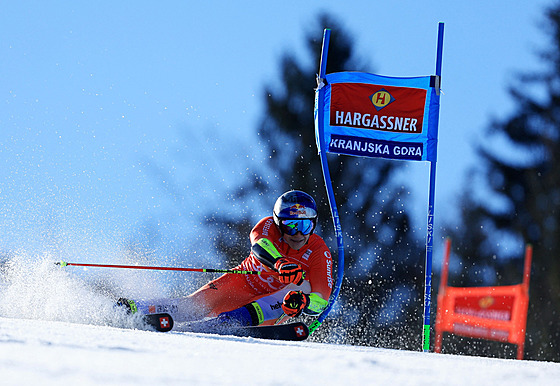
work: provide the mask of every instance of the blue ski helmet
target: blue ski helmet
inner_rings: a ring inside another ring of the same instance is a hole
[[[316,226],[317,216],[318,216],[316,203],[310,195],[304,192],[296,190],[292,190],[281,195],[277,200],[274,206],[273,213],[274,221],[282,233],[294,234],[300,231],[304,234],[308,234],[312,233]],[[311,226],[297,228],[293,228],[295,223],[292,223],[288,229],[283,223],[284,220],[303,220],[307,219],[311,220]]]

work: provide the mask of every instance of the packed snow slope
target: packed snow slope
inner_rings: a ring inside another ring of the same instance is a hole
[[[97,384],[132,385],[221,384],[284,385],[353,385],[364,384],[387,385],[557,385],[560,378],[560,364],[552,363],[470,357],[303,342],[291,343],[244,338],[186,333],[163,333],[111,327],[51,321],[0,318],[0,372],[3,385],[75,384],[84,385]]]
[[[74,271],[58,267],[47,257],[41,261],[19,257],[0,263],[0,385],[127,385],[225,384],[274,385],[336,385],[340,384],[409,385],[557,385],[560,378],[560,363],[536,362],[447,355],[307,342],[286,342],[179,332],[160,333],[135,329],[134,319],[115,309],[112,291],[140,291],[135,285],[148,292],[155,291],[146,277],[125,283],[124,277],[111,276],[106,272],[98,273],[105,279],[88,282],[95,273],[81,270],[83,278]],[[124,287],[115,288],[116,282]]]

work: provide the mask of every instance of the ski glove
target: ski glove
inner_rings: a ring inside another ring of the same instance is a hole
[[[285,296],[283,300],[282,309],[287,316],[291,317],[295,317],[301,314],[304,309],[308,306],[310,301],[309,296],[301,291],[289,291]]]
[[[304,272],[300,264],[294,262],[290,262],[287,258],[281,258],[275,263],[274,267],[279,274],[278,280],[284,284],[288,284],[293,283],[297,285],[301,285],[304,280]]]

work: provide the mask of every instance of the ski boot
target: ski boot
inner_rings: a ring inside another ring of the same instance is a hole
[[[119,298],[117,301],[117,306],[125,308],[125,309],[128,314],[134,314],[138,312],[138,310],[135,301],[133,300],[128,299],[124,298]]]
[[[197,321],[190,322],[183,327],[184,330],[191,332],[197,332],[223,334],[231,333],[241,328],[261,324],[255,308],[257,306],[256,302],[228,312],[224,312],[215,317]]]

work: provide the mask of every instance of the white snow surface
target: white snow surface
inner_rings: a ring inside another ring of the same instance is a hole
[[[387,385],[556,385],[560,376],[560,364],[553,363],[472,357],[304,342],[284,342],[191,333],[164,333],[53,321],[0,318],[0,371],[3,385],[73,384],[86,385],[106,384],[117,385],[169,385],[186,384],[313,385],[364,384]]]
[[[129,317],[115,311],[111,297],[90,285],[70,269],[57,267],[48,258],[40,262],[17,258],[0,266],[0,385],[7,385],[214,385],[337,385],[341,384],[392,385],[557,385],[560,378],[560,363],[483,358],[309,342],[286,342],[182,332],[161,333],[134,329]],[[148,283],[138,281],[138,285],[149,287]]]

